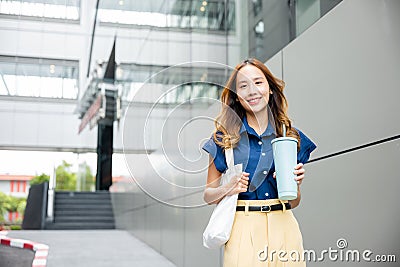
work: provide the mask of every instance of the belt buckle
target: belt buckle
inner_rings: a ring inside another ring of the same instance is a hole
[[[261,207],[260,211],[263,212],[267,213],[271,211],[271,206],[269,205],[265,206],[261,206]]]

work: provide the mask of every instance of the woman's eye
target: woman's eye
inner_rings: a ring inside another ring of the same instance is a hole
[[[248,85],[244,84],[239,87],[242,89],[248,87],[246,86]]]
[[[264,82],[260,81],[258,81],[254,84],[259,85],[263,83]]]

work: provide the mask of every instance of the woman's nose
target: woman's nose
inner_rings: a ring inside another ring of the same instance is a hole
[[[251,94],[259,92],[259,91],[258,87],[253,83],[250,83],[249,85],[249,89],[248,93]]]

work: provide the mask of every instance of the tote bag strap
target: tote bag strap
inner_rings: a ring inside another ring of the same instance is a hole
[[[234,160],[233,149],[231,148],[227,149],[225,151],[226,162],[228,169],[232,169],[234,166]]]

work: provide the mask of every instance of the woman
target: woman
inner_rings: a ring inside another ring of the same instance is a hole
[[[235,67],[221,95],[222,109],[215,121],[216,128],[211,138],[204,144],[203,149],[210,153],[210,161],[204,199],[209,204],[217,204],[225,196],[238,194],[237,208],[234,223],[229,241],[225,244],[224,257],[224,267],[239,266],[306,266],[305,261],[302,261],[303,250],[302,237],[298,224],[291,210],[299,205],[301,197],[300,188],[305,172],[303,164],[308,161],[310,154],[316,147],[314,143],[303,134],[300,130],[293,128],[287,114],[287,102],[283,93],[284,82],[274,77],[263,63],[255,59],[247,59]],[[271,140],[282,135],[282,123],[286,126],[287,132],[286,136],[293,137],[298,140],[298,162],[293,171],[293,177],[297,182],[297,199],[286,201],[278,200],[277,186],[274,168]],[[233,147],[235,164],[242,163],[244,172],[232,178],[227,185],[220,186],[220,177],[227,167],[224,150]],[[286,255],[278,254],[281,250],[286,251]]]

